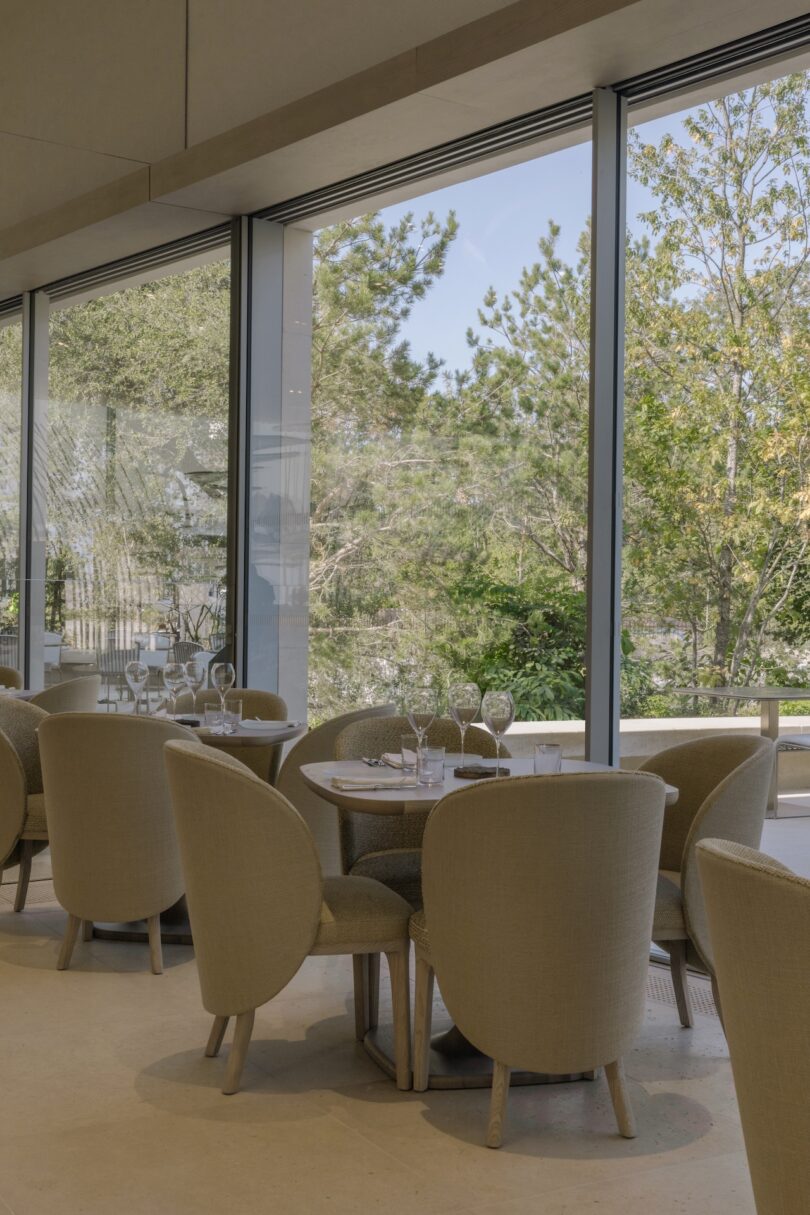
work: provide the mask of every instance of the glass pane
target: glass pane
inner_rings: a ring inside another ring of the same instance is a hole
[[[317,721],[368,702],[386,702],[408,683],[433,681],[440,689],[459,678],[514,692],[518,720],[583,719],[588,403],[590,144],[584,144],[320,231],[316,243],[313,354],[313,468],[311,538],[310,720]]]
[[[185,658],[192,650],[215,651],[224,645],[226,556],[230,262],[224,259],[82,303],[51,310],[50,325],[49,394],[47,433],[47,556],[44,657],[46,684],[98,670],[103,677],[102,696],[112,704],[127,693],[122,668],[136,654],[150,666],[153,684],[158,684],[160,669],[170,657]]]
[[[782,716],[810,713],[808,510],[810,406],[807,357],[810,316],[807,267],[810,254],[810,77],[800,72],[635,128],[629,143],[626,387],[627,409],[624,580],[625,660],[622,695],[625,718],[691,718],[697,730],[703,717],[759,715],[759,704],[674,694],[673,689],[763,685],[808,687],[807,701],[781,705]],[[623,751],[638,754],[642,736],[627,722]],[[670,743],[691,724],[670,729]]]
[[[21,441],[22,343],[22,324],[19,316],[0,320],[0,665],[20,668],[21,658],[18,641],[19,615],[19,508]]]

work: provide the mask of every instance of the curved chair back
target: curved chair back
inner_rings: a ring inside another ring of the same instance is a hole
[[[696,846],[703,838],[722,838],[753,848],[759,845],[765,816],[775,753],[773,743],[768,739],[757,736],[722,735],[674,747],[649,761],[645,770],[651,770],[679,789],[679,801],[666,812],[661,867],[680,870],[686,928],[703,967],[713,974],[712,950],[695,853]],[[686,788],[687,798],[693,798],[711,782],[713,773],[714,783],[695,811],[686,831],[681,854],[674,865],[663,864],[674,859],[674,850],[685,825],[682,815],[678,813],[682,789]],[[675,824],[670,835],[670,815],[674,812]]]
[[[16,689],[20,689],[24,686],[21,672],[12,666],[0,665],[0,687]]]
[[[305,823],[286,799],[227,754],[182,742],[169,742],[164,750],[185,879],[187,899],[204,1007],[216,1016],[240,1015],[267,1002],[290,981],[315,943],[322,903],[322,883],[315,845]]]
[[[12,742],[4,732],[0,729],[0,873],[3,866],[14,861],[14,855],[23,827],[26,814],[26,778],[22,763]]]
[[[287,705],[279,695],[261,690],[232,688],[226,696],[226,703],[231,700],[242,700],[243,718],[259,718],[265,720],[282,721],[287,719]],[[252,745],[228,747],[229,754],[244,764],[259,777],[271,784],[275,784],[281,760],[283,744],[276,743],[265,745]],[[192,702],[191,693],[183,693],[177,697],[177,713],[195,712],[203,715],[206,706],[218,706],[220,702],[219,692],[211,689],[201,689]]]
[[[37,731],[40,724],[48,715],[43,709],[14,698],[0,697],[0,868],[17,863],[20,859],[18,845],[25,823],[29,796],[40,794],[43,788]],[[47,841],[41,839],[31,845],[34,853],[47,846]]]
[[[425,832],[422,875],[424,905],[433,964],[446,1006],[461,1031],[482,1051],[503,1064],[556,1074],[585,1071],[620,1059],[630,1046],[642,1018],[665,799],[664,783],[651,775],[601,773],[547,777],[520,777],[486,782],[447,795],[432,809]]]
[[[810,1083],[810,883],[761,853],[723,840],[703,840],[698,849],[698,862],[702,879],[722,1009],[757,1210],[762,1215],[805,1215],[810,1209],[810,1107],[807,1099]]]
[[[195,655],[203,650],[203,646],[199,642],[187,641],[178,641],[173,644],[170,649],[170,656],[169,661],[181,663],[185,663],[191,660]]]
[[[355,865],[369,854],[393,850],[411,853],[411,858],[400,855],[400,864],[409,865],[408,886],[418,879],[418,857],[428,813],[415,812],[396,816],[376,816],[341,810],[339,817],[340,846],[343,872],[350,873]],[[386,716],[382,719],[362,720],[347,727],[336,737],[334,757],[339,760],[360,759],[365,756],[376,758],[386,752],[400,753],[402,735],[413,734],[413,729],[406,716]],[[437,718],[427,732],[428,743],[454,751],[460,751],[461,735],[457,726],[451,719]],[[465,738],[465,752],[491,758],[496,755],[495,739],[481,727],[469,726]],[[508,749],[501,746],[501,757],[509,757]],[[386,880],[376,869],[371,875]],[[409,897],[404,888],[400,892]]]
[[[43,788],[37,730],[48,714],[43,708],[21,700],[3,697],[0,701],[0,728],[16,751],[24,771],[27,795],[41,793]]]
[[[275,786],[297,809],[313,833],[324,874],[335,875],[341,872],[338,826],[334,805],[327,802],[308,787],[300,776],[300,767],[305,764],[330,761],[335,758],[335,741],[345,728],[359,721],[390,716],[394,713],[394,704],[384,704],[347,713],[329,720],[309,731],[294,744],[284,760]]]
[[[101,675],[92,675],[69,680],[42,690],[31,697],[29,703],[37,705],[50,714],[73,713],[84,713],[94,711],[98,703],[101,681]]]
[[[55,890],[62,907],[82,920],[127,921],[154,916],[174,904],[184,890],[163,758],[163,744],[170,739],[194,739],[191,731],[174,723],[145,717],[72,713],[47,716],[38,728]]]

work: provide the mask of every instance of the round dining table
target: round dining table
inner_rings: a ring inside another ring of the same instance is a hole
[[[419,785],[413,775],[404,775],[395,769],[370,765],[361,760],[336,761],[302,764],[300,771],[303,780],[318,795],[341,810],[379,815],[394,815],[428,811],[449,792],[481,782],[455,777],[450,767],[446,767],[442,784]],[[433,1038],[430,1054],[428,1087],[434,1089],[489,1087],[492,1081],[492,1061],[476,1050],[456,1027],[451,1024]],[[379,1025],[368,1029],[362,1044],[370,1056],[390,1077],[395,1078],[393,1031],[390,1025]],[[594,1078],[593,1073],[546,1075],[513,1069],[510,1082],[514,1085],[551,1083]],[[614,772],[610,766],[582,760],[562,759],[562,774]],[[504,775],[519,776],[533,775],[533,758],[511,757],[501,762]],[[674,805],[678,799],[678,789],[666,784],[666,805]],[[494,761],[486,760],[487,766],[494,767]]]

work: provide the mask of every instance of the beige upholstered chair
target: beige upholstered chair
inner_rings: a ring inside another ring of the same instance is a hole
[[[160,913],[172,906],[183,893],[182,876],[163,759],[163,744],[170,739],[190,740],[201,749],[190,730],[175,723],[152,718],[117,715],[67,713],[47,716],[38,729],[47,811],[55,894],[69,916],[57,968],[68,967],[80,922],[147,920],[152,969],[157,975],[162,969]]]
[[[37,734],[38,727],[48,715],[43,709],[13,698],[0,697],[0,880],[3,869],[19,864],[19,872],[14,907],[15,912],[21,912],[25,906],[33,855],[47,846],[48,837]]]
[[[262,690],[233,688],[226,696],[226,703],[230,700],[242,700],[243,718],[259,718],[263,720],[282,721],[287,719],[287,705],[280,696]],[[242,762],[262,779],[275,785],[280,764],[283,744],[264,745],[249,745],[242,747],[228,747],[228,753]],[[220,705],[219,691],[208,689],[200,690],[192,702],[192,693],[181,693],[177,698],[177,714],[191,713],[204,714],[205,707]]]
[[[672,979],[682,1026],[691,1028],[693,1021],[687,978],[687,965],[712,976],[713,966],[695,854],[696,844],[705,837],[722,837],[754,848],[760,843],[774,758],[773,742],[762,737],[727,734],[686,742],[664,750],[641,765],[639,771],[653,772],[680,791],[677,802],[667,809],[664,823],[653,933],[653,941],[669,953]]]
[[[23,686],[23,681],[22,674],[14,667],[4,665],[0,665],[0,687],[16,689],[21,689]]]
[[[426,1089],[434,970],[447,1008],[462,1034],[495,1062],[487,1146],[500,1147],[511,1066],[552,1074],[583,1073],[605,1066],[619,1129],[626,1138],[636,1134],[621,1059],[630,1047],[642,1018],[665,796],[664,782],[647,774],[601,773],[490,780],[446,795],[431,812],[424,835],[423,870],[424,909],[411,918],[417,963],[414,1023],[414,1088]]]
[[[101,683],[101,675],[89,675],[56,684],[39,692],[30,698],[29,703],[37,705],[50,714],[59,714],[67,712],[78,712],[82,713],[95,711],[98,705]]]
[[[339,734],[348,726],[358,721],[389,716],[395,711],[392,703],[358,710],[338,716],[310,730],[294,743],[284,759],[275,787],[292,803],[304,819],[315,838],[322,870],[326,876],[341,873],[336,807],[315,793],[301,778],[300,769],[302,765],[333,760],[335,756],[335,742]]]
[[[227,754],[174,741],[166,746],[166,764],[177,826],[203,1003],[215,1019],[205,1054],[217,1055],[230,1017],[236,1015],[236,1031],[222,1092],[238,1092],[256,1009],[274,997],[290,981],[308,955],[387,953],[391,974],[398,1088],[410,1088],[409,1043],[408,904],[381,884],[365,878],[322,878],[313,838],[299,814],[284,797]]]
[[[718,987],[758,1215],[806,1215],[810,1208],[810,986],[810,883],[761,853],[728,841],[702,841],[697,850]]]

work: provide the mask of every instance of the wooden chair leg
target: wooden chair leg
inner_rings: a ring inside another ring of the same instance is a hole
[[[60,952],[57,963],[57,970],[64,970],[68,968],[80,926],[81,921],[79,917],[69,914],[68,920]]]
[[[493,1148],[499,1148],[502,1143],[503,1128],[505,1124],[511,1068],[494,1060],[489,1122],[487,1131],[486,1146]]]
[[[623,1065],[621,1059],[605,1065],[605,1072],[609,1087],[615,1115],[620,1133],[625,1138],[636,1138],[636,1125],[624,1074]]]
[[[82,920],[82,934],[84,942],[89,942],[93,940],[93,921],[87,920]]]
[[[150,960],[152,973],[158,975],[163,973],[162,948],[160,922],[160,914],[147,918],[147,923],[150,954]]]
[[[671,941],[666,943],[669,951],[671,974],[681,1025],[686,1028],[693,1028],[693,1018],[688,984],[686,954],[686,941]]]
[[[379,1020],[380,961],[380,955],[378,953],[366,955],[368,995],[368,1028],[372,1029],[377,1028]]]
[[[366,959],[367,955],[355,954],[353,958],[355,1033],[357,1041],[362,1042],[369,1027],[368,992],[368,975]]]
[[[205,1051],[205,1056],[211,1058],[217,1056],[221,1048],[229,1020],[228,1016],[215,1016],[214,1020]]]
[[[223,1095],[232,1095],[239,1091],[242,1073],[246,1059],[254,1023],[255,1009],[237,1016],[233,1043],[227,1065],[225,1081],[222,1088]]]
[[[434,972],[430,963],[417,952],[416,961],[414,1008],[413,1069],[413,1086],[415,1091],[426,1091],[429,1081],[429,1067],[434,981]]]
[[[21,853],[19,865],[19,873],[15,899],[13,907],[14,912],[21,912],[24,908],[26,900],[31,871],[33,855],[33,840],[23,839],[21,843]]]
[[[399,1090],[406,1091],[410,1090],[412,1083],[410,1063],[410,1000],[409,961],[410,947],[409,942],[405,949],[387,954],[391,982],[396,1072],[396,1083]]]

